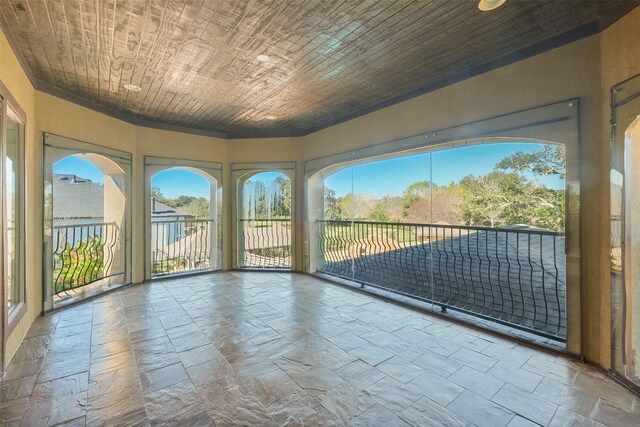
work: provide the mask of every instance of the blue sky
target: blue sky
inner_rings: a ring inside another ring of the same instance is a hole
[[[351,177],[353,173],[353,192],[361,194],[366,194],[376,197],[387,195],[401,195],[408,186],[417,181],[428,181],[432,175],[434,184],[441,185],[446,185],[452,182],[456,182],[467,174],[481,175],[492,171],[497,163],[505,157],[518,151],[531,152],[540,150],[543,146],[539,144],[527,143],[499,143],[466,147],[385,160],[359,165],[336,172],[325,180],[326,185],[336,191],[336,195],[340,197],[352,191]],[[556,177],[540,177],[529,175],[528,178],[555,189],[564,189],[564,181]],[[430,170],[430,155],[431,157],[432,170]]]
[[[197,197],[204,197],[208,199],[210,195],[210,184],[205,178],[193,172],[179,169],[171,169],[159,173],[152,177],[152,186],[158,186],[165,197],[174,198],[180,195],[187,195]],[[54,164],[54,173],[59,174],[74,174],[80,177],[89,179],[95,182],[104,183],[103,174],[99,169],[89,162],[73,156],[62,159]]]
[[[260,173],[255,175],[250,178],[249,181],[260,181],[267,185],[275,181],[276,178],[280,176],[285,176],[280,172],[262,172]]]
[[[202,176],[194,172],[180,169],[170,169],[158,173],[152,177],[152,187],[159,187],[161,192],[165,197],[172,198],[183,195],[198,197],[204,197],[209,200],[210,194],[210,182]]]
[[[74,156],[70,156],[62,159],[55,163],[53,167],[54,174],[73,174],[85,179],[89,179],[94,182],[104,183],[104,181],[102,172],[90,162]]]
[[[366,194],[376,197],[387,195],[400,195],[411,183],[432,178],[435,184],[444,185],[457,181],[467,174],[481,175],[490,172],[501,159],[518,151],[533,152],[542,148],[541,144],[525,143],[501,143],[458,148],[449,150],[378,161],[360,165],[337,172],[326,179],[326,184],[336,191],[337,196],[344,196],[352,191],[351,178],[352,172],[354,181],[353,188],[356,193]],[[201,176],[189,171],[175,169],[156,174],[152,180],[152,186],[158,186],[166,197],[174,198],[180,195],[188,195],[198,197],[209,197],[209,182]],[[103,182],[103,176],[100,170],[87,161],[71,156],[58,161],[54,166],[54,173],[73,174],[99,182]],[[542,177],[528,176],[552,189],[564,189],[564,181],[556,177]],[[268,183],[277,177],[279,172],[266,172],[251,178]],[[433,168],[430,171],[430,155]]]

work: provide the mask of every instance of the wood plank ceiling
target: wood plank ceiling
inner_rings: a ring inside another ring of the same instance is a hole
[[[381,0],[1,0],[0,21],[13,46],[29,70],[35,86],[49,92],[64,93],[134,122],[155,122],[214,132],[231,138],[276,135],[302,135],[380,107],[596,32],[637,6],[639,1],[573,1],[511,0],[498,10],[483,13],[477,9],[477,0]],[[140,93],[125,90],[124,83],[142,87]],[[272,60],[260,63],[255,57],[266,53]]]

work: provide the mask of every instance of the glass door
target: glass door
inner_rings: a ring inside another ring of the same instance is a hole
[[[614,87],[612,91],[612,133],[610,182],[611,186],[611,270],[612,296],[612,369],[631,383],[640,386],[640,369],[638,365],[640,354],[640,214],[640,170],[638,166],[640,162],[640,76],[635,77]]]

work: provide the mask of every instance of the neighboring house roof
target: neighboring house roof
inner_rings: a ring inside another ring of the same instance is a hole
[[[103,218],[104,210],[104,189],[103,184],[93,182],[90,180],[71,174],[53,174],[53,193],[54,197],[53,210],[53,217],[58,219],[63,218]]]
[[[161,259],[170,259],[186,257],[197,259],[204,259],[209,257],[211,244],[211,232],[206,228],[205,230],[199,230],[177,241],[167,245],[160,249],[157,257]]]
[[[191,215],[178,209],[162,203],[157,201],[155,198],[152,198],[151,211],[153,217],[193,217]]]
[[[53,211],[53,217],[57,219],[68,218],[92,218],[101,219],[104,215],[104,188],[103,184],[94,182],[89,179],[83,178],[73,174],[53,174],[53,192],[54,196]],[[161,217],[173,218],[174,217],[184,217],[191,218],[193,216],[181,210],[159,202],[154,198],[152,202],[152,217],[156,218]]]
[[[244,241],[244,250],[250,250],[286,247],[291,245],[291,231],[290,229],[279,224],[266,227],[249,227],[245,229],[243,237]]]

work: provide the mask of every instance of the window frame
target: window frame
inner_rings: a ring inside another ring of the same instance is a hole
[[[125,174],[124,179],[119,183],[119,187],[125,189],[124,225],[121,229],[122,242],[125,251],[124,262],[125,267],[124,276],[124,286],[133,283],[132,276],[133,272],[132,267],[133,252],[131,248],[133,223],[132,200],[133,155],[128,152],[77,139],[43,131],[35,136],[42,142],[42,179],[43,185],[40,203],[44,207],[46,203],[47,184],[53,182],[53,164],[59,160],[76,154],[100,156],[111,162]],[[41,216],[40,230],[42,237],[43,260],[42,265],[42,313],[46,314],[61,307],[53,304],[53,251],[52,234],[46,230],[52,230],[53,225],[52,210],[44,209]]]
[[[7,251],[8,233],[6,221],[8,215],[7,208],[8,191],[5,178],[3,179],[0,191],[1,196],[0,205],[0,217],[2,224],[0,231],[0,238],[3,257],[0,265],[2,281],[1,287],[2,307],[1,312],[4,332],[2,339],[4,349],[7,341],[28,310],[28,299],[26,285],[26,271],[25,264],[26,246],[25,242],[26,234],[26,162],[25,158],[27,118],[24,111],[5,86],[0,81],[0,155],[2,159],[0,163],[0,174],[6,174],[6,163],[5,158],[7,154],[6,141],[7,118],[19,123],[20,129],[18,147],[18,167],[16,191],[17,198],[16,209],[16,217],[19,221],[16,230],[16,256],[18,279],[20,289],[21,301],[9,310],[7,306],[8,296],[8,281],[6,276],[8,267]]]
[[[565,178],[565,251],[567,262],[566,295],[566,353],[578,356],[582,355],[581,327],[582,321],[580,300],[583,271],[582,255],[583,249],[581,222],[582,215],[581,204],[580,153],[581,149],[580,120],[580,97],[561,101],[495,116],[442,129],[427,130],[418,134],[394,140],[384,141],[353,150],[305,160],[303,173],[304,185],[304,272],[313,275],[317,268],[317,231],[314,225],[318,219],[323,219],[318,216],[321,190],[324,177],[343,168],[384,158],[479,144],[496,141],[501,139],[509,142],[532,141],[565,145],[567,174]]]
[[[198,160],[182,158],[145,155],[143,161],[144,191],[144,280],[161,280],[172,277],[196,275],[224,270],[226,265],[228,253],[225,249],[225,239],[226,215],[224,211],[226,192],[224,188],[224,176],[223,163],[210,160]],[[214,230],[216,234],[211,249],[212,258],[215,262],[215,267],[201,271],[184,272],[168,275],[153,276],[151,255],[152,239],[152,225],[151,204],[152,180],[155,175],[171,169],[191,170],[195,173],[202,175],[208,175],[215,183],[216,189],[211,188],[210,209],[210,219],[214,221]]]
[[[297,165],[296,161],[283,161],[279,162],[253,162],[231,163],[231,181],[233,186],[232,197],[233,195],[231,214],[233,219],[231,234],[234,238],[232,240],[232,269],[240,269],[251,270],[251,268],[241,268],[242,251],[240,245],[241,240],[240,235],[240,206],[242,203],[242,189],[245,182],[253,176],[265,172],[277,172],[281,173],[290,179],[291,191],[291,257],[289,270],[282,270],[276,269],[272,271],[288,271],[292,272],[301,271],[298,267],[298,262],[296,238],[295,238],[298,225],[296,216],[297,208]],[[268,271],[269,269],[260,268],[259,271]]]

